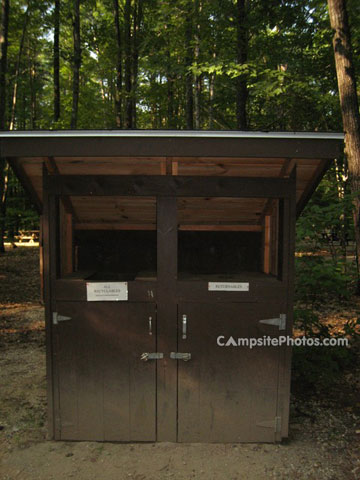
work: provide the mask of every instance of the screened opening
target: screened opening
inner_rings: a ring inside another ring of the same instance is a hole
[[[60,271],[62,276],[83,272],[86,278],[92,280],[117,281],[129,281],[141,278],[148,279],[156,277],[157,263],[156,208],[156,197],[79,196],[70,196],[68,200],[60,199],[60,254],[61,260]],[[72,212],[68,214],[66,207],[70,201],[72,208]]]
[[[243,274],[263,274],[277,276],[280,271],[279,258],[279,249],[281,245],[279,230],[280,201],[276,199],[255,198],[211,197],[207,198],[191,197],[178,198],[178,279],[198,278],[199,276],[224,277],[234,278]]]
[[[180,274],[206,275],[210,274],[225,275],[239,274],[243,272],[257,272],[261,271],[261,256],[262,240],[260,232],[221,232],[211,231],[207,232],[197,231],[191,232],[179,231],[178,269]]]
[[[77,231],[75,238],[77,266],[77,270],[82,271],[90,270],[95,272],[87,279],[92,280],[104,280],[121,281],[132,280],[142,277],[146,277],[151,278],[156,276],[156,264],[157,260],[156,243],[156,231]]]

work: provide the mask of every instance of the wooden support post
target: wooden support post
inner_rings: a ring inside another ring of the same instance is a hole
[[[178,175],[178,161],[174,160],[173,157],[167,157],[161,161],[161,175],[174,175],[174,176]]]
[[[157,197],[157,273],[158,279],[157,296],[163,300],[158,303],[157,317],[158,351],[164,353],[164,358],[157,362],[157,441],[166,441],[175,442],[177,438],[177,362],[170,359],[170,351],[177,351],[177,313],[176,290],[177,264],[177,203],[175,197]]]
[[[40,301],[43,305],[44,301],[44,254],[43,247],[44,243],[43,238],[43,215],[40,215],[39,228],[39,260],[40,282]]]
[[[56,278],[56,244],[57,240],[56,235],[56,227],[57,211],[55,197],[49,194],[48,185],[48,174],[45,166],[43,169],[43,219],[42,224],[44,248],[43,250],[44,268],[44,292],[45,314],[46,352],[47,397],[47,401],[48,408],[47,412],[48,430],[48,439],[59,439],[59,420],[56,416],[58,409],[56,403],[56,386],[54,357],[53,353],[54,349],[53,335],[52,313],[54,310],[53,297]]]
[[[74,272],[73,271],[73,218],[72,214],[68,213],[65,206],[61,200],[60,205],[60,251],[61,263],[60,261],[61,269],[61,276]]]
[[[273,206],[271,217],[270,228],[270,273],[277,276],[278,272],[278,244],[279,240],[278,235],[279,213],[279,202],[275,199]]]
[[[295,166],[289,176],[292,186],[292,195],[284,201],[283,206],[280,205],[282,212],[280,215],[280,222],[283,224],[279,234],[283,236],[283,246],[282,253],[283,257],[282,272],[282,277],[287,293],[287,301],[286,310],[287,310],[286,329],[284,335],[292,335],[293,322],[294,282],[295,256],[295,233],[296,211],[296,168]],[[291,357],[292,351],[290,346],[283,345],[279,350],[280,360],[277,416],[281,416],[282,420],[281,425],[281,432],[276,433],[276,441],[280,441],[284,437],[288,437],[290,387],[291,373]]]
[[[264,222],[264,230],[263,235],[264,239],[263,246],[264,251],[263,255],[264,261],[263,269],[264,273],[269,274],[270,272],[271,250],[271,216],[269,215],[265,215]]]

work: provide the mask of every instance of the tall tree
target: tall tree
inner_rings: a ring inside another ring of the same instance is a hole
[[[193,83],[193,76],[191,70],[193,59],[192,37],[193,35],[193,18],[192,20],[193,9],[192,0],[188,0],[187,5],[185,33],[185,50],[186,48],[185,57],[185,84],[186,106],[185,110],[186,118],[186,128],[190,130],[194,129],[194,106]]]
[[[132,107],[133,124],[133,128],[137,128],[136,107],[136,98],[138,83],[139,60],[140,46],[141,25],[143,18],[143,0],[135,0],[134,4],[133,27],[133,38],[132,67],[132,93],[131,97]]]
[[[132,51],[131,20],[131,0],[125,0],[124,19],[125,41],[125,91],[126,95],[125,116],[125,129],[133,129],[133,104],[131,96],[132,94]]]
[[[24,47],[25,40],[29,17],[30,6],[30,2],[29,2],[26,9],[24,16],[24,20],[21,38],[18,53],[16,64],[14,84],[13,89],[11,111],[11,117],[10,121],[9,130],[13,130],[15,125],[15,117],[17,100],[17,96],[19,80],[20,69],[21,63]]]
[[[10,5],[9,0],[2,0],[1,7],[0,45],[0,114],[0,130],[4,130],[6,125],[6,95],[7,87],[6,83],[7,67],[8,37]],[[5,228],[6,200],[7,194],[8,178],[9,166],[5,158],[0,157],[0,253],[4,253],[5,251],[3,240]]]
[[[248,35],[246,23],[246,0],[237,0],[237,19],[236,23],[237,29],[237,59],[238,65],[243,66],[247,63]],[[237,84],[236,87],[236,122],[238,130],[246,130],[248,122],[247,117],[246,106],[248,94],[246,77],[242,72],[236,79]]]
[[[6,116],[6,95],[7,91],[6,87],[7,65],[8,44],[9,18],[10,8],[10,4],[9,0],[2,0],[1,5],[1,14],[0,37],[0,54],[1,56],[0,61],[0,130],[4,130],[6,122],[5,118]]]
[[[354,196],[354,222],[357,253],[358,267],[359,269],[360,253],[360,125],[359,106],[357,94],[356,79],[354,68],[350,28],[349,26],[346,0],[328,0],[328,4],[331,26],[334,32],[333,39],[333,45],[341,109],[343,124],[345,135],[345,153],[347,158],[351,189]],[[360,293],[360,281],[358,287],[358,293]]]
[[[122,37],[121,26],[120,21],[119,2],[118,0],[114,0],[114,17],[116,36],[116,44],[117,48],[116,57],[116,70],[115,93],[115,108],[116,126],[119,128],[123,128],[122,103],[122,58],[123,54]]]
[[[78,107],[79,103],[80,83],[81,54],[80,22],[80,0],[74,0],[74,7],[73,30],[74,53],[73,56],[73,99],[72,104],[71,125],[71,129],[76,129],[78,120]]]
[[[54,31],[53,54],[53,65],[54,87],[54,122],[58,122],[60,119],[60,107],[61,103],[60,90],[60,0],[55,0],[54,17]]]
[[[202,4],[200,0],[194,0],[194,18],[195,22],[194,33],[194,62],[198,65],[200,61],[200,39],[201,31],[200,20],[200,16],[202,8]],[[194,78],[194,82],[195,86],[194,93],[194,111],[195,129],[199,130],[201,127],[201,119],[200,108],[202,84],[202,80],[201,76],[197,72]]]

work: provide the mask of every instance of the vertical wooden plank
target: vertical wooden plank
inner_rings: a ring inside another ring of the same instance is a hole
[[[48,192],[47,179],[47,170],[43,167],[43,239],[44,245],[43,250],[44,258],[44,290],[45,312],[46,355],[47,394],[48,437],[51,439],[60,439],[58,411],[58,404],[56,378],[55,370],[54,366],[55,362],[54,358],[52,314],[53,310],[53,293],[54,281],[56,278],[56,267],[57,263],[56,256],[56,225],[57,213],[55,197]]]
[[[177,314],[176,291],[177,263],[177,203],[175,197],[157,197],[157,258],[158,298],[162,300],[157,305],[157,352],[164,352],[164,359],[157,362],[157,440],[175,442],[177,438],[177,366],[176,361],[170,359],[170,351],[176,351],[177,345]]]
[[[275,277],[278,273],[278,246],[279,240],[278,236],[279,214],[279,201],[275,199],[272,212],[271,221],[271,262],[270,271]]]
[[[283,258],[283,280],[286,287],[287,297],[287,318],[285,335],[292,336],[293,320],[293,310],[295,259],[295,236],[296,214],[296,165],[290,174],[290,178],[292,185],[292,194],[284,203],[284,226],[283,235],[284,239]],[[278,396],[278,410],[277,415],[281,417],[281,431],[276,434],[276,440],[280,441],[284,437],[288,437],[288,430],[290,406],[291,359],[292,351],[291,347],[283,346],[280,353],[279,379]]]
[[[72,214],[67,212],[66,207],[62,201],[60,201],[59,204],[60,213],[59,211],[60,223],[60,256],[61,274],[62,276],[73,272],[73,218]]]
[[[263,254],[264,258],[264,262],[263,269],[264,273],[269,274],[270,272],[270,244],[271,222],[271,216],[269,215],[265,215],[264,220],[264,241],[263,248],[264,252]]]
[[[74,249],[73,242],[73,215],[67,212],[66,217],[66,229],[67,233],[66,244],[66,257],[67,261],[66,266],[66,272],[68,273],[72,273],[73,271],[73,253]]]
[[[83,312],[79,312],[74,321],[74,337],[77,338],[76,358],[77,368],[77,388],[79,409],[78,410],[78,440],[87,440],[100,441],[104,440],[103,419],[103,376],[102,374],[103,352],[104,323],[101,319],[105,317],[107,312],[101,311],[101,303],[93,307],[89,301],[83,307]]]
[[[161,158],[160,169],[160,174],[162,175],[166,175],[167,173],[167,162],[166,158],[162,159]]]
[[[167,157],[166,160],[166,175],[172,175],[172,159],[171,157]]]
[[[53,195],[49,191],[49,242],[50,264],[50,301],[49,322],[51,326],[52,360],[53,392],[55,439],[60,439],[61,431],[60,415],[59,392],[59,384],[57,362],[57,338],[55,334],[52,322],[52,315],[55,310],[56,312],[55,289],[55,285],[59,272],[59,211],[58,198]]]
[[[59,405],[61,422],[60,435],[61,440],[82,440],[79,436],[79,415],[78,411],[80,407],[78,395],[78,378],[77,373],[78,367],[77,363],[78,345],[83,342],[82,332],[80,332],[80,337],[78,337],[78,326],[77,310],[85,311],[84,305],[79,302],[58,302],[56,306],[57,312],[72,319],[61,323],[53,327],[55,336],[57,340],[56,345],[56,365],[59,393]]]
[[[39,237],[39,261],[40,283],[40,301],[43,305],[44,303],[44,254],[43,247],[44,243],[43,238],[43,215],[40,215],[39,224],[40,228]]]
[[[135,339],[132,346],[131,362],[129,372],[130,426],[130,441],[156,441],[156,364],[158,360],[145,362],[140,359],[142,352],[156,352],[156,338],[155,334],[149,335],[149,316],[152,316],[152,325],[155,333],[156,331],[156,318],[155,305],[150,303],[137,303],[132,305],[129,315],[129,322],[127,330],[134,334],[130,336]]]

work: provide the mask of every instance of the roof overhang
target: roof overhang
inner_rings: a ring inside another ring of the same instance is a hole
[[[185,131],[138,130],[126,131],[112,130],[90,131],[80,131],[30,131],[0,132],[0,156],[7,158],[40,211],[42,207],[42,167],[46,164],[55,175],[117,175],[126,174],[157,175],[161,174],[269,177],[287,177],[292,167],[297,165],[297,212],[300,214],[325,172],[331,160],[339,156],[342,152],[344,135],[340,133],[296,132]]]

